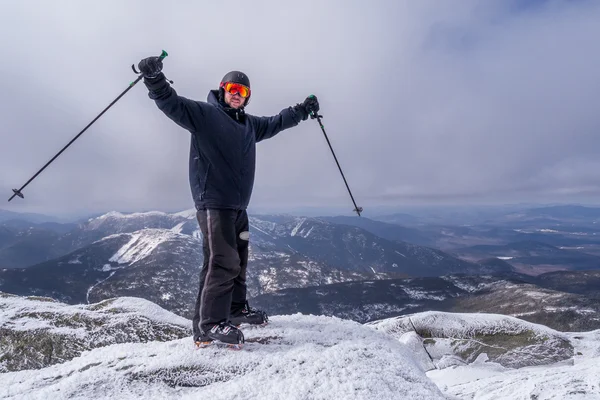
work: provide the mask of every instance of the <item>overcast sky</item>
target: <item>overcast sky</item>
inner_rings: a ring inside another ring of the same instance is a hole
[[[357,202],[367,210],[386,205],[454,203],[591,201],[600,195],[600,54],[597,43],[600,32],[600,1],[437,1],[250,1],[207,2],[189,1],[32,1],[24,0],[0,3],[0,38],[3,55],[0,65],[0,190],[6,210],[63,214],[110,211],[179,210],[193,208],[188,181],[189,133],[171,122],[155,107],[142,84],[137,85],[24,190],[25,199],[5,200],[23,184],[136,78],[129,66],[164,49],[170,52],[163,70],[180,95],[203,101],[228,70],[239,69],[249,74],[254,92],[248,113],[270,116],[314,93],[320,98],[323,122]],[[258,145],[256,182],[251,204],[257,211],[336,206],[347,212],[354,208],[317,121],[309,120]]]

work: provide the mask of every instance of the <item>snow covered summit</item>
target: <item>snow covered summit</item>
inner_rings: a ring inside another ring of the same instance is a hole
[[[117,343],[87,350],[70,360],[44,368],[0,373],[0,399],[42,398],[63,399],[115,399],[166,398],[189,399],[361,399],[370,398],[435,400],[444,398],[441,392],[412,358],[411,354],[403,344],[389,336],[355,322],[322,316],[297,316],[273,316],[267,328],[244,328],[247,342],[243,350],[237,351],[216,348],[196,349],[190,335],[179,339],[149,340],[144,343]],[[32,336],[48,330],[72,334],[73,338],[94,334],[87,327],[70,328],[60,327],[66,322],[64,318],[44,319],[42,314],[37,317],[45,322],[33,322],[36,317],[29,307],[36,300],[11,297],[0,297],[1,309],[10,309],[0,328],[11,330],[13,326],[23,330],[29,329]],[[182,319],[172,314],[148,308],[152,303],[131,299],[116,299],[114,310],[124,309],[130,312],[137,308],[149,318],[154,314],[160,323],[180,327]],[[77,310],[83,319],[93,319],[94,308],[105,309],[97,305],[82,306],[78,311],[75,306],[63,305],[65,319],[76,320]],[[60,303],[48,302],[52,311],[60,315]],[[28,315],[23,319],[23,309]]]

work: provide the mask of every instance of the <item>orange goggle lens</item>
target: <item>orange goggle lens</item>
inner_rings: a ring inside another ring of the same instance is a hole
[[[224,85],[224,89],[231,94],[235,94],[237,93],[243,98],[247,98],[250,94],[250,89],[247,87],[241,84],[228,82]]]

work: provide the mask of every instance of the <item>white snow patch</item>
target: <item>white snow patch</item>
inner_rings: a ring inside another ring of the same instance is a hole
[[[155,248],[163,242],[174,239],[178,234],[170,230],[160,229],[146,229],[130,234],[131,240],[119,249],[108,261],[122,264],[132,264],[150,255]]]
[[[397,251],[395,251],[396,253],[406,258],[407,256],[402,253],[401,253]]]
[[[141,212],[126,214],[116,211],[112,211],[105,214],[95,218],[90,218],[89,221],[113,218],[122,219],[128,219],[144,217],[157,217],[155,216],[164,217],[170,215],[164,212],[157,211]]]
[[[181,233],[182,231],[182,229],[186,222],[182,222],[171,228],[171,230],[172,232],[177,233]]]
[[[464,366],[456,366],[440,370],[432,370],[426,373],[445,393],[458,399],[520,400],[579,399],[600,399],[600,384],[598,378],[600,374],[600,358],[586,359],[584,358],[572,365],[566,362],[557,363],[552,365],[529,367],[514,369],[505,368],[496,363],[490,362],[480,362]]]
[[[303,235],[304,238],[306,238],[310,235],[313,230],[315,226],[313,225],[306,234]]]
[[[537,299],[541,299],[542,300],[548,297],[548,294],[543,292],[532,290],[528,291],[522,291],[523,294],[531,298]],[[559,295],[559,297],[563,297],[561,296]]]
[[[428,371],[436,368],[436,366],[426,351],[423,342],[423,338],[419,336],[416,332],[407,332],[398,338],[398,341],[406,346],[412,353],[413,357],[419,364],[423,370]]]
[[[405,287],[401,287],[405,292],[411,299],[420,300],[427,299],[432,300],[436,300],[441,301],[446,299],[446,296],[434,295],[425,290],[420,290],[412,288]]]
[[[299,223],[293,228],[291,232],[291,236],[296,236],[296,235],[298,231],[301,227],[302,225],[306,220],[306,218],[301,218]]]
[[[255,225],[254,224],[250,224],[251,227],[268,236],[273,239],[277,239],[277,237],[273,236],[267,232],[259,228]]]
[[[511,256],[498,256],[495,258],[497,258],[501,260],[509,260],[515,258]]]
[[[68,264],[82,264],[82,262],[80,260],[80,256],[77,256],[75,259],[68,261]]]
[[[462,281],[462,277],[450,276],[442,276],[441,278],[452,283],[457,287],[465,291],[472,293],[482,289],[490,285],[487,283],[480,283],[476,285],[471,283]]]
[[[114,275],[116,271],[112,271],[109,275],[108,277],[99,281],[95,284],[89,287],[86,293],[86,301],[89,305],[89,296],[94,287],[106,281],[112,277]],[[106,266],[106,264],[103,268],[103,272]]]

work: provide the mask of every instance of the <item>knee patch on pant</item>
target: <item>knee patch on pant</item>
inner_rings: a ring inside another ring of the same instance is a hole
[[[242,231],[241,233],[240,231],[239,238],[242,240],[249,241],[250,236],[250,232],[248,231]]]

